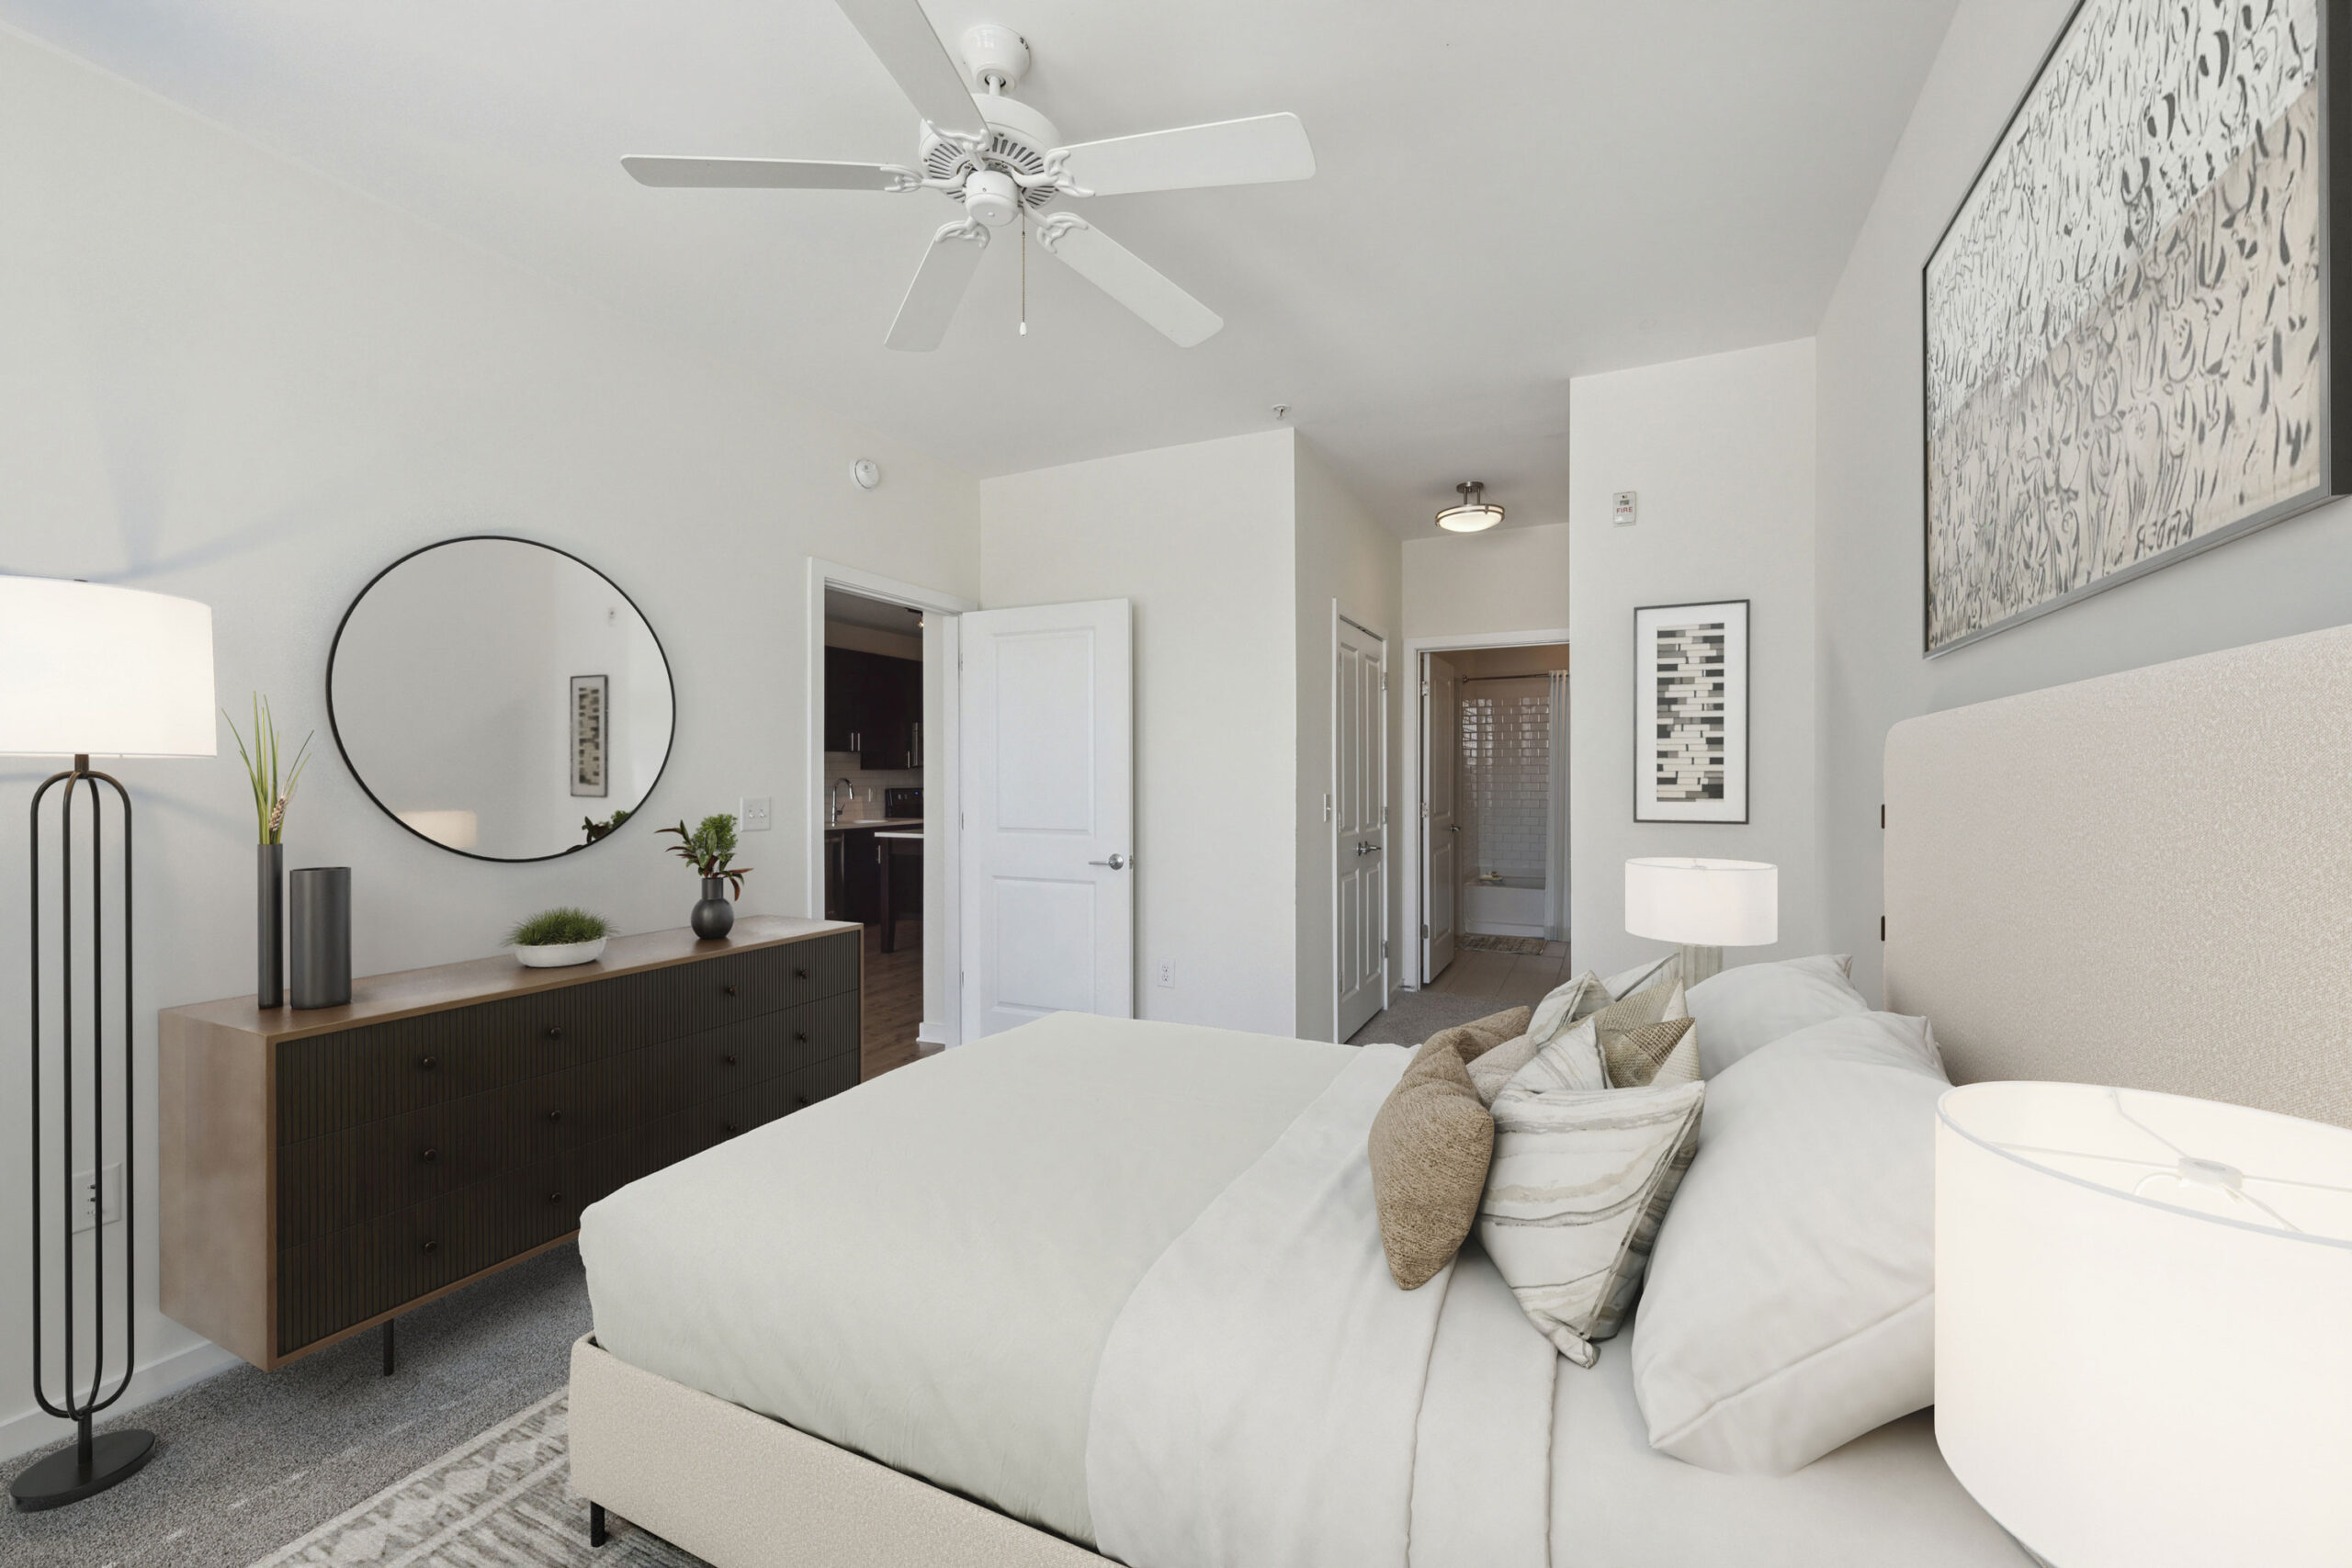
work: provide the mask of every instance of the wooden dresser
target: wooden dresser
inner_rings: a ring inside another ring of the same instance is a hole
[[[316,1010],[257,1010],[248,998],[171,1009],[161,1013],[161,1309],[266,1370],[316,1350],[571,1237],[584,1207],[628,1182],[859,1082],[861,944],[858,926],[775,917],[741,919],[728,940],[700,942],[684,929],[612,940],[599,963],[565,969],[523,969],[509,956],[355,981],[350,1005]]]

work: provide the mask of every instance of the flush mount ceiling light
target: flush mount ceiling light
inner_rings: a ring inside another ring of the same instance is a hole
[[[1503,506],[1484,501],[1484,485],[1481,480],[1458,484],[1455,488],[1463,499],[1459,504],[1441,510],[1435,519],[1439,527],[1451,531],[1465,533],[1482,531],[1500,524],[1505,514]]]

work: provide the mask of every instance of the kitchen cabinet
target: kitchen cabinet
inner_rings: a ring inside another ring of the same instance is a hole
[[[921,661],[830,646],[826,650],[824,736],[826,750],[858,753],[862,767],[871,770],[905,770],[922,767],[922,668]]]

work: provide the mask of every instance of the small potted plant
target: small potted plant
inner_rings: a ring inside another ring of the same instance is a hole
[[[717,813],[705,818],[690,832],[683,822],[657,831],[679,837],[681,842],[670,850],[694,866],[701,879],[702,898],[691,911],[690,925],[698,938],[708,941],[723,937],[730,931],[734,919],[733,908],[726,895],[729,890],[740,898],[742,882],[752,870],[730,865],[737,848],[735,816]]]
[[[603,954],[611,929],[609,923],[601,917],[572,907],[548,909],[517,923],[505,939],[521,965],[528,967],[561,967],[594,962]]]
[[[285,934],[284,913],[285,880],[283,830],[287,810],[309,759],[312,731],[283,767],[278,732],[266,698],[255,692],[253,695],[253,742],[251,747],[223,708],[222,712],[247,771],[257,822],[257,1007],[273,1010],[283,1002]]]

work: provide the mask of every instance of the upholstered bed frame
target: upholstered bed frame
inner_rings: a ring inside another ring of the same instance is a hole
[[[2191,659],[1905,721],[1889,734],[1885,762],[1886,1007],[1931,1019],[1954,1081],[2025,1077],[2104,1082],[2227,1100],[2352,1126],[2352,627]],[[573,1486],[585,1499],[637,1523],[725,1568],[832,1568],[922,1562],[932,1568],[1077,1568],[1111,1560],[778,1423],[621,1362],[585,1337],[574,1347],[570,1417]]]

